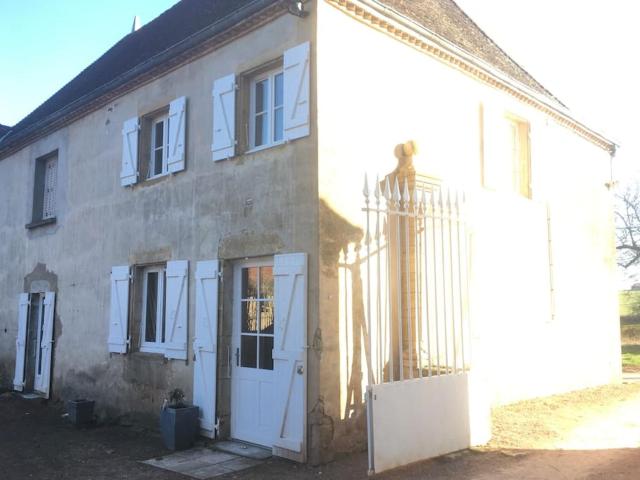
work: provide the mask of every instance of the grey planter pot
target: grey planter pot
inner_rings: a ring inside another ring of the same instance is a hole
[[[94,409],[95,401],[83,399],[75,399],[67,402],[67,409],[68,417],[72,424],[79,426],[90,424],[94,422]]]
[[[166,407],[161,410],[160,421],[160,425],[163,441],[166,447],[171,450],[181,450],[186,449],[192,446],[197,436],[199,423],[199,407],[188,405],[176,408],[172,407]]]

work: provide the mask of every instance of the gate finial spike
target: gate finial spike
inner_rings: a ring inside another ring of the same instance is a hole
[[[449,189],[447,189],[446,200],[446,207],[449,212],[451,212],[451,190]]]
[[[376,180],[374,192],[374,195],[378,203],[381,195],[380,183],[378,175],[376,175]]]
[[[410,195],[407,178],[404,179],[403,196],[403,200],[405,204],[405,208],[407,207],[410,200]]]
[[[396,177],[394,182],[393,195],[393,200],[398,204],[401,199],[400,190],[399,185],[398,178]]]
[[[391,189],[389,179],[389,177],[387,176],[385,181],[385,185],[384,196],[387,201],[390,201],[391,199]]]
[[[443,194],[442,189],[439,190],[438,201],[438,206],[442,211],[443,205]]]
[[[363,191],[363,195],[364,195],[366,200],[368,201],[369,197],[369,193],[368,178],[367,174],[365,171],[364,184]]]

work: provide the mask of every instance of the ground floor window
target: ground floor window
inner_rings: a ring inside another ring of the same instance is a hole
[[[165,333],[165,309],[166,301],[165,272],[166,270],[164,266],[151,266],[142,269],[142,278],[143,286],[142,290],[141,337],[140,350],[144,352],[159,353],[164,353]]]

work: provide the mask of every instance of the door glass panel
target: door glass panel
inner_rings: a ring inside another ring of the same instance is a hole
[[[259,294],[261,299],[269,299],[273,298],[273,271],[272,267],[260,267],[260,290]]]
[[[258,267],[251,267],[242,269],[242,299],[250,299],[257,298],[258,294],[257,289],[258,289],[257,285]]]
[[[256,368],[257,364],[257,337],[248,335],[241,335],[241,355],[240,366],[250,368]]]
[[[258,301],[242,301],[242,320],[241,318],[242,332],[245,333],[257,333],[258,329]]]
[[[146,303],[145,326],[145,342],[156,342],[156,322],[158,293],[158,272],[148,272],[147,275]]]
[[[273,334],[274,329],[273,302],[269,301],[265,301],[260,303],[260,333],[265,334]]]
[[[273,359],[272,352],[273,348],[274,340],[272,336],[259,336],[260,344],[260,348],[259,369],[273,370]]]

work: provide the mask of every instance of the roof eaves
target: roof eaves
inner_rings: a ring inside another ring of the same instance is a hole
[[[387,17],[389,26],[395,23],[403,31],[409,30],[422,39],[415,42],[407,41],[415,47],[420,48],[417,44],[426,45],[425,49],[445,63],[451,63],[455,67],[464,72],[473,75],[494,86],[503,86],[505,90],[546,112],[550,114],[560,123],[570,128],[612,154],[616,151],[617,144],[575,118],[573,114],[555,97],[541,93],[504,73],[497,68],[454,44],[450,41],[425,27],[418,22],[403,15],[379,0],[325,0],[338,8],[346,11],[351,15],[360,16],[366,19],[376,12],[380,15]],[[394,36],[390,29],[375,22],[376,26],[382,31]],[[371,9],[366,13],[361,7],[358,11],[351,6],[356,3]],[[438,50],[441,54],[444,50],[452,58],[446,59],[439,55]],[[407,40],[401,35],[402,41]]]

